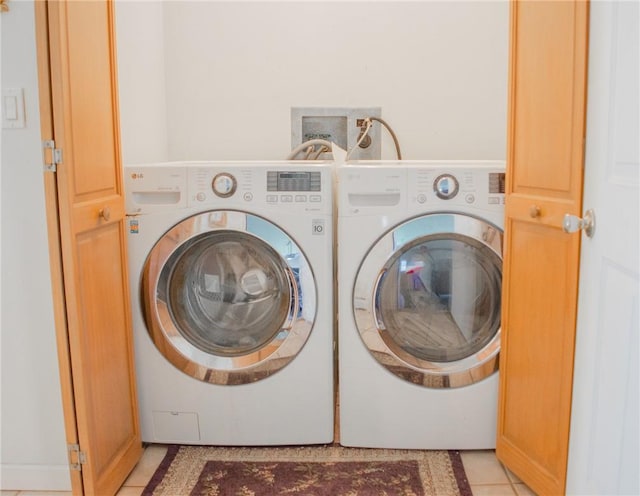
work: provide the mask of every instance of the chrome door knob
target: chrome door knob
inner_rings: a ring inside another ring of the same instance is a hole
[[[567,233],[572,233],[582,229],[589,238],[593,237],[595,229],[595,214],[593,210],[589,209],[584,214],[583,218],[568,214],[564,215],[563,226],[563,231]]]

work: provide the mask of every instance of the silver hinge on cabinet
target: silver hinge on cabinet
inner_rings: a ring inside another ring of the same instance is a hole
[[[69,444],[68,449],[70,465],[70,470],[81,471],[82,469],[82,464],[86,463],[86,456],[85,452],[81,451],[79,444]]]
[[[52,140],[47,140],[43,142],[43,154],[44,170],[50,172],[56,172],[58,163],[59,165],[62,161],[62,150],[55,148],[55,142]]]

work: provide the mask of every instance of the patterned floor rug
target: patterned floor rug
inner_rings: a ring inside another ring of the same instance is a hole
[[[279,495],[314,496],[472,496],[471,492],[458,451],[391,450],[348,448],[335,445],[308,447],[240,448],[172,445],[141,495],[146,496],[275,496]]]

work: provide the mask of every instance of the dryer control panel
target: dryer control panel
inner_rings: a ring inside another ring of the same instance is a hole
[[[408,179],[408,198],[409,206],[428,206],[432,208],[447,209],[467,206],[487,209],[504,208],[505,194],[505,178],[504,167],[501,163],[479,162],[471,164],[467,162],[454,162],[446,164],[435,164],[428,166],[407,167]]]
[[[503,217],[505,198],[505,164],[501,161],[440,161],[354,162],[338,168],[338,216],[384,216],[391,212],[400,212],[404,215],[419,215],[427,211],[449,211],[470,212],[477,211],[478,215],[489,216],[496,222],[500,222]]]

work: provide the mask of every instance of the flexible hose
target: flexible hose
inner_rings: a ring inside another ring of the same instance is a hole
[[[380,122],[388,131],[393,139],[394,143],[396,149],[397,159],[401,161],[402,157],[400,149],[399,142],[396,135],[388,123],[381,118],[375,117],[370,117],[369,119]]]
[[[327,147],[330,151],[332,148],[332,144],[330,141],[322,139],[312,139],[302,143],[293,149],[288,156],[286,160],[294,160],[297,155],[301,152],[306,150],[311,146],[319,145]]]

